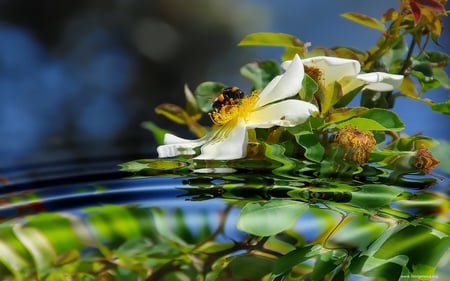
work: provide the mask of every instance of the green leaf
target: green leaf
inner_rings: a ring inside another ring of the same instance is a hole
[[[439,103],[434,103],[430,104],[430,108],[433,110],[443,114],[450,114],[450,100],[445,101],[447,102]]]
[[[424,67],[420,69],[420,71],[416,69],[415,70],[411,70],[411,75],[417,78],[418,79],[421,86],[421,93],[424,93],[432,89],[434,89],[440,87],[440,83],[439,80],[435,79],[433,75],[433,70],[429,67]]]
[[[251,202],[246,204],[242,209],[238,219],[237,228],[248,233],[260,236],[271,236],[291,228],[297,221],[300,215],[308,210],[308,205],[304,203],[290,200],[273,199],[267,202]]]
[[[433,74],[434,78],[440,82],[440,86],[441,86],[446,89],[450,89],[450,79],[448,75],[443,68],[433,68]]]
[[[307,131],[303,131],[295,135],[297,143],[301,145],[304,149],[305,147],[305,152],[304,156],[308,159],[315,162],[320,162],[323,158],[325,151],[325,149],[320,142],[318,135],[317,135],[312,132]]]
[[[388,129],[376,121],[366,118],[365,118],[356,117],[340,123],[335,126],[340,129],[341,129],[347,126],[353,126],[363,131],[384,131],[388,130]]]
[[[263,32],[253,33],[248,35],[238,43],[239,46],[270,46],[291,47],[303,47],[304,45],[302,41],[296,37],[292,35],[283,33]]]
[[[281,68],[277,62],[270,60],[265,61],[251,63],[247,64],[241,68],[241,74],[253,82],[253,89],[263,89],[273,78],[281,73]]]
[[[155,139],[157,144],[164,144],[164,137],[167,132],[167,131],[159,127],[152,122],[150,121],[146,121],[141,124],[142,127],[148,130],[153,133]]]
[[[378,108],[389,109],[393,108],[395,100],[395,98],[392,93],[393,92],[381,92],[373,91],[368,89],[364,89],[362,92],[360,103],[361,106],[369,108]],[[407,95],[413,95],[415,91],[415,85],[412,81],[412,88],[408,88],[409,91],[412,91]]]
[[[402,151],[414,151],[419,149],[419,148],[423,146],[427,148],[433,147],[438,145],[440,143],[439,142],[429,137],[424,136],[420,135],[415,135],[417,136],[413,136],[407,137],[405,136],[398,139],[392,142],[384,148],[387,150]]]
[[[377,108],[373,108],[366,111],[361,114],[361,117],[370,119],[376,121],[387,129],[393,131],[400,131],[404,129],[405,127],[404,123],[402,122],[397,114],[389,110]]]
[[[341,14],[341,16],[349,20],[359,24],[365,26],[378,30],[382,31],[386,31],[384,24],[380,21],[374,18],[364,14],[351,12],[349,12]]]
[[[450,175],[450,157],[445,157],[445,155],[450,155],[450,141],[444,140],[439,140],[439,145],[432,148],[431,151],[433,155],[437,156],[437,157],[440,161],[440,165],[436,168],[444,172],[448,175]]]
[[[320,162],[323,158],[325,151],[325,149],[320,142],[319,136],[312,131],[313,123],[320,123],[321,126],[323,121],[322,119],[310,118],[309,122],[305,122],[293,128],[289,128],[288,131],[295,136],[296,142],[304,148],[305,152],[304,156],[308,159],[315,162]]]
[[[368,110],[367,108],[363,107],[353,107],[351,108],[339,108],[334,111],[327,116],[325,125],[327,126],[331,124],[336,123],[342,122],[349,119],[359,116],[364,112]]]
[[[201,115],[201,112],[198,106],[197,101],[195,98],[194,94],[191,91],[187,85],[185,85],[184,88],[186,103],[186,111],[190,117],[196,120],[200,119]]]
[[[417,90],[416,85],[409,75],[406,78],[405,76],[399,88],[400,92],[406,96],[413,99],[420,99],[420,95]]]
[[[398,40],[384,55],[382,58],[383,63],[387,66],[390,73],[398,73],[400,70],[403,64],[403,60],[401,58],[405,55],[408,50],[408,46],[404,40]]]
[[[307,48],[301,47],[286,47],[281,57],[282,61],[292,60],[296,54],[297,54],[303,57],[305,55],[306,49]]]
[[[186,124],[189,117],[186,111],[182,108],[174,104],[167,103],[161,104],[154,108],[156,113],[164,116],[174,122],[180,124]]]
[[[338,100],[343,97],[343,93],[342,86],[336,81],[333,83],[328,84],[324,90],[319,92],[318,98],[320,102],[320,108],[323,115],[332,109],[333,105],[335,105]]]
[[[196,88],[195,92],[195,96],[197,100],[197,103],[199,107],[202,112],[207,112],[211,111],[212,107],[212,104],[217,97],[220,93],[226,86],[223,84],[215,82],[208,81],[202,83]]]
[[[313,97],[313,95],[317,92],[319,88],[318,85],[309,75],[305,74],[304,78],[302,82],[302,88],[300,91],[299,95],[301,100],[307,101],[311,101]]]

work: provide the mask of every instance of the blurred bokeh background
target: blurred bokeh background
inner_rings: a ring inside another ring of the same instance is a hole
[[[184,105],[183,87],[186,83],[193,89],[201,82],[210,80],[249,89],[250,85],[239,73],[239,68],[246,63],[259,59],[274,59],[279,60],[282,50],[277,48],[237,47],[237,43],[248,33],[266,31],[291,33],[315,46],[347,45],[364,50],[374,45],[379,36],[378,32],[352,23],[340,17],[341,13],[349,11],[365,13],[377,18],[389,7],[398,5],[397,1],[387,0],[372,1],[350,0],[339,1],[293,0],[272,1],[268,0],[109,0],[58,1],[54,0],[27,1],[23,0],[0,0],[0,167],[62,160],[127,155],[146,157],[154,154],[155,144],[152,134],[142,128],[140,123],[150,120],[185,137],[191,136],[184,128],[177,126],[154,113],[154,107],[164,101]],[[449,139],[449,118],[435,113],[421,103],[400,98],[395,109],[407,124],[406,133],[422,133],[440,139]],[[438,50],[449,52],[449,20],[446,18],[444,35]],[[450,98],[449,90],[433,90],[427,96],[441,102]]]

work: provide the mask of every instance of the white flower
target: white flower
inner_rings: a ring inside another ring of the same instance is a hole
[[[318,78],[323,84],[325,86],[334,81],[339,81],[344,78],[354,78],[346,86],[347,92],[351,90],[364,85],[364,89],[367,89],[380,92],[389,91],[399,87],[403,79],[402,75],[391,74],[382,72],[364,73],[360,74],[361,68],[360,63],[356,60],[335,57],[317,56],[302,60],[307,72],[310,76],[317,76],[312,78]],[[291,62],[287,61],[282,64],[283,69],[284,68],[288,67]]]
[[[195,154],[195,148],[200,147],[200,154],[194,159],[223,160],[229,160],[242,158],[246,156],[246,152],[248,140],[247,129],[256,128],[269,128],[275,126],[291,127],[305,122],[314,111],[318,111],[317,107],[311,103],[295,99],[286,99],[297,94],[301,88],[304,75],[304,67],[300,58],[296,55],[287,68],[285,73],[276,77],[258,94],[255,93],[242,99],[240,104],[232,105],[212,113],[212,118],[219,127],[204,137],[196,140],[189,140],[180,138],[171,134],[166,134],[164,138],[164,145],[159,146],[157,150],[159,157],[171,157],[183,154],[186,155],[191,155]]]

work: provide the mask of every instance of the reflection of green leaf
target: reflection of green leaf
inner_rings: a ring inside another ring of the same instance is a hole
[[[187,163],[178,160],[172,159],[140,159],[120,164],[121,170],[122,171],[137,173],[141,172],[144,175],[146,171],[151,175],[151,171],[158,172],[166,172],[183,168],[187,166]]]
[[[311,281],[315,281],[327,280],[330,279],[325,277],[332,272],[339,264],[341,264],[342,260],[346,257],[345,252],[340,252],[337,250],[335,251],[330,251],[324,254],[317,257],[316,262],[314,266],[314,269],[311,275]]]
[[[228,267],[228,269],[232,274],[234,280],[263,280],[263,277],[269,274],[272,270],[273,264],[273,260],[263,256],[254,255],[250,254],[243,254],[233,258]],[[224,276],[223,278],[219,278],[219,280],[225,280],[229,279]]]
[[[332,235],[328,238],[327,245],[328,248],[335,248],[340,246],[338,245],[346,245],[346,247],[351,247],[363,251],[365,250],[387,229],[388,225],[384,222],[379,222],[373,221],[367,216],[363,216],[359,214],[350,213],[333,231]],[[367,201],[371,201],[371,197],[368,197]],[[366,206],[360,206],[365,209],[366,209]]]
[[[359,187],[357,191],[352,192],[352,199],[350,200],[350,204],[363,208],[367,210],[379,208],[384,206],[388,204],[394,200],[403,190],[397,187],[393,186],[378,184],[364,184]]]
[[[28,250],[33,257],[37,271],[37,276],[40,280],[49,270],[50,272],[52,266],[55,262],[57,258],[57,253],[54,246],[55,246],[51,241],[57,237],[51,235],[47,235],[50,233],[44,233],[40,230],[32,227],[14,227],[15,234],[20,240]],[[72,233],[64,233],[69,235]],[[51,236],[52,240],[49,239]]]
[[[96,229],[97,233],[101,240],[105,239],[106,241],[118,239],[120,237],[124,239],[135,238],[141,235],[140,227],[137,220],[133,218],[133,214],[127,209],[120,206],[110,205],[107,206],[86,208],[92,214],[89,218],[89,223]]]
[[[408,265],[419,264],[431,266],[436,266],[443,255],[447,252],[450,247],[450,237],[448,236],[441,238],[434,234],[432,230],[427,227],[411,225],[394,234],[381,246],[379,251],[373,256],[380,259],[389,259],[400,255],[408,257]]]
[[[237,226],[240,230],[253,234],[261,236],[268,236],[276,234],[292,227],[298,219],[298,217],[308,209],[308,205],[304,203],[290,200],[284,200],[274,199],[267,202],[252,202],[248,203],[243,207],[238,219]]]
[[[298,248],[288,253],[277,260],[274,266],[273,273],[274,276],[278,276],[283,274],[288,271],[294,266],[320,253],[318,250],[321,247],[314,247],[310,245],[309,246]]]

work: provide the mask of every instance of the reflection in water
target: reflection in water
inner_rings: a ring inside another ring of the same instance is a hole
[[[149,177],[125,172],[114,172],[112,168],[99,168],[101,163],[97,163],[97,174],[88,169],[84,174],[69,176],[74,167],[49,166],[41,178],[31,183],[17,179],[1,188],[0,215],[2,221],[0,229],[1,242],[0,273],[8,280],[19,280],[25,276],[42,280],[57,280],[63,276],[70,276],[76,280],[95,280],[100,277],[109,280],[160,280],[167,277],[173,280],[190,280],[203,276],[208,280],[219,280],[229,278],[236,280],[279,280],[301,276],[317,280],[350,276],[383,276],[388,280],[397,280],[402,275],[415,274],[442,275],[446,273],[445,269],[450,230],[448,226],[449,202],[447,196],[436,191],[372,183],[330,181],[307,177],[295,179],[261,173],[211,174],[192,174],[156,176]],[[183,169],[183,165],[174,165],[174,169]],[[447,180],[440,185],[449,185]]]

